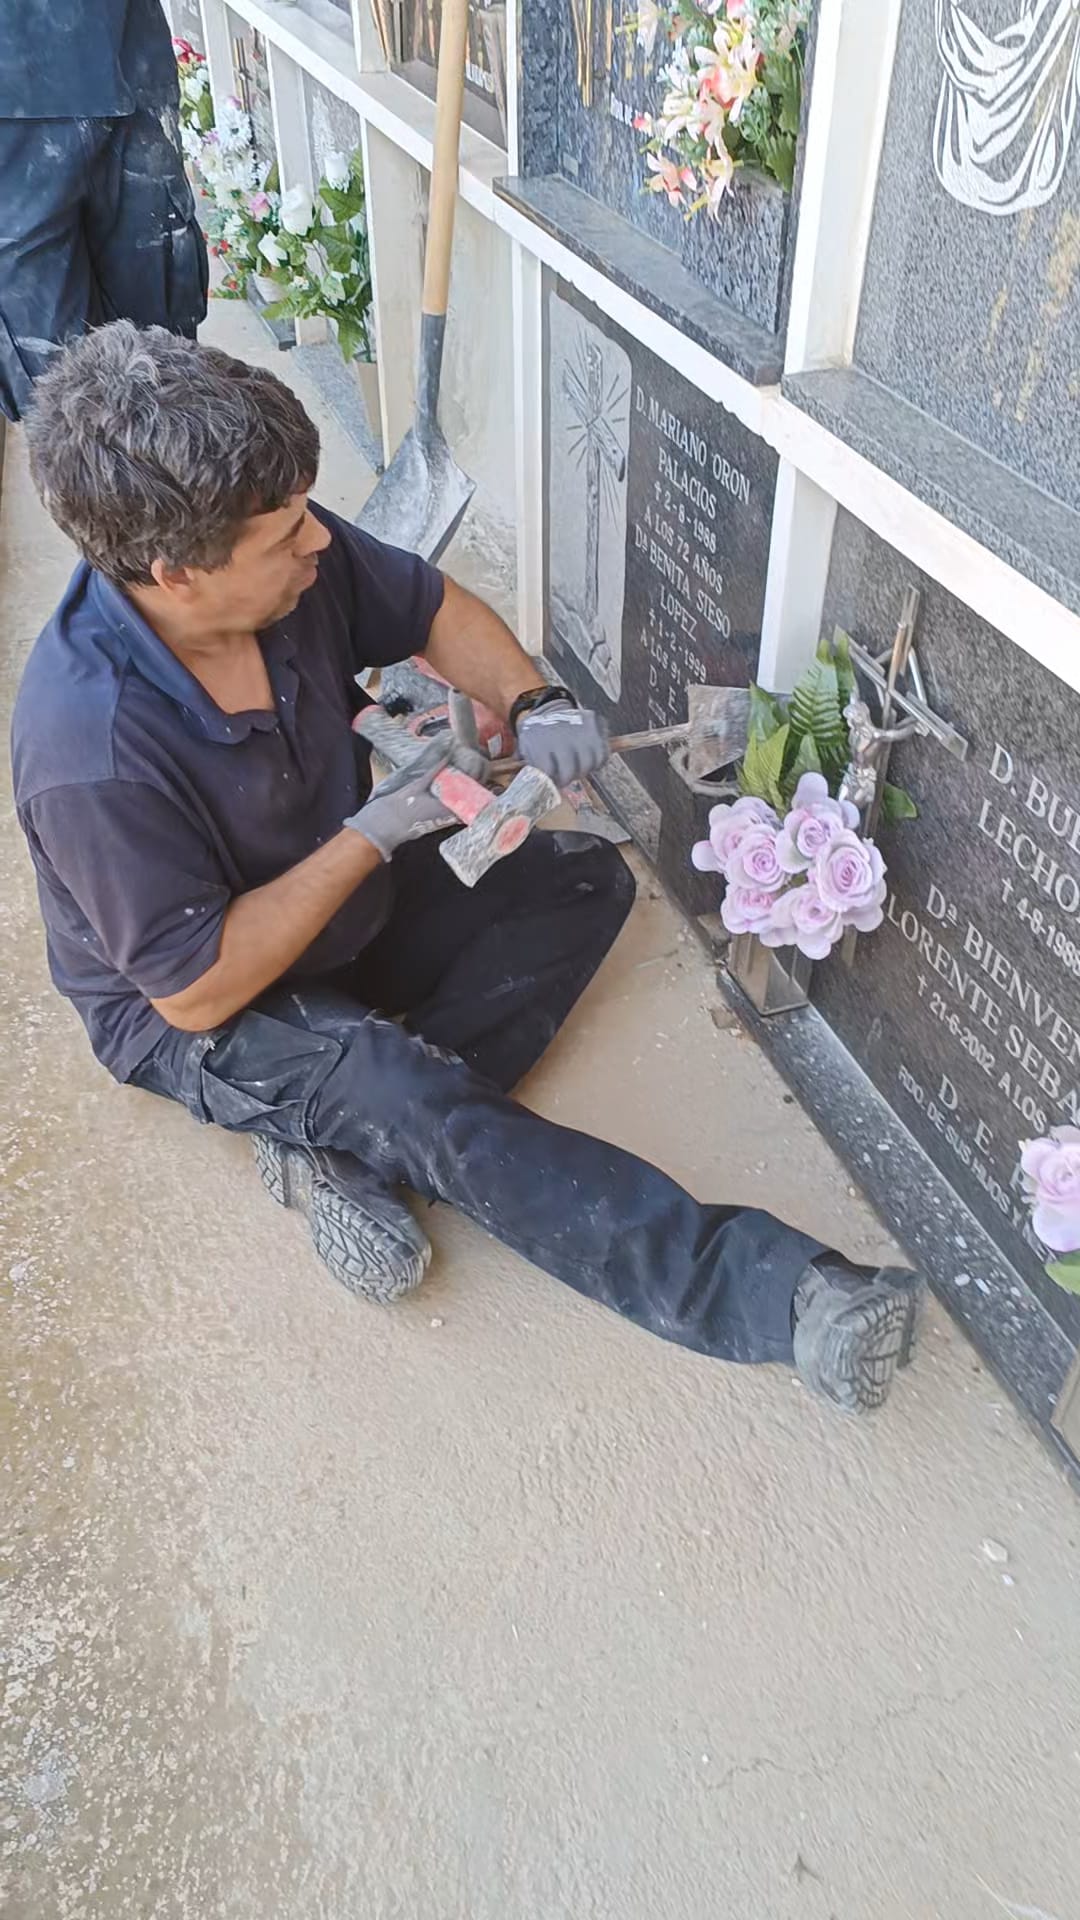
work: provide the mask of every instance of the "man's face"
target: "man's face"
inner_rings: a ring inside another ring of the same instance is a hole
[[[318,556],[330,543],[330,532],[309,512],[307,492],[296,494],[280,509],[252,516],[244,524],[227,565],[210,571],[192,571],[188,576],[191,604],[209,631],[258,632],[290,613],[317,576]]]

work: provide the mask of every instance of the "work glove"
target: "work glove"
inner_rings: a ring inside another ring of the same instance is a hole
[[[359,832],[387,862],[402,844],[459,823],[431,790],[431,782],[451,763],[452,739],[447,735],[429,744],[410,765],[391,774],[374,791],[357,813],[343,821],[344,826]]]
[[[547,774],[559,788],[564,788],[602,768],[609,758],[608,732],[605,721],[593,711],[579,707],[567,699],[560,699],[525,712],[517,728],[517,741],[521,759]]]

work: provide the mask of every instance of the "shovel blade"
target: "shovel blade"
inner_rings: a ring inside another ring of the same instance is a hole
[[[717,687],[692,684],[688,689],[688,770],[691,780],[707,779],[742,757],[746,748],[749,730],[750,696],[746,689],[734,687]]]
[[[457,464],[441,431],[436,425],[421,437],[415,427],[408,432],[358,517],[355,525],[385,543],[417,554],[430,563],[437,563],[459,526],[475,490],[475,484]]]

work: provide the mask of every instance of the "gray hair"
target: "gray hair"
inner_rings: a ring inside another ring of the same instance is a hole
[[[152,563],[211,570],[227,563],[242,523],[253,514],[272,511],[312,485],[318,467],[319,433],[297,398],[274,374],[156,327],[139,330],[131,321],[119,320],[86,334],[62,353],[38,382],[27,424],[32,476],[44,505],[93,567],[118,584],[150,584]]]

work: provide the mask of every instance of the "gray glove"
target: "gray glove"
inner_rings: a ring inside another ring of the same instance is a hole
[[[517,737],[521,759],[547,774],[561,789],[605,766],[609,756],[608,733],[605,721],[591,710],[579,708],[564,699],[525,713],[518,726]]]
[[[407,767],[393,773],[379,785],[358,812],[342,823],[361,834],[387,862],[402,844],[459,823],[431,790],[431,783],[451,760],[452,743],[448,734],[443,739],[433,742]]]

